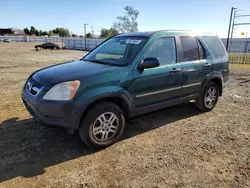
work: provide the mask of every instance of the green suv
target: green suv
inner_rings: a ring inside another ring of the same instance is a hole
[[[109,146],[118,140],[122,134],[126,123],[126,119],[195,99],[198,110],[207,112],[213,109],[222,93],[223,87],[228,81],[229,70],[228,65],[228,55],[221,41],[216,35],[209,33],[195,33],[187,31],[158,31],[156,32],[141,32],[120,34],[105,41],[80,60],[65,63],[48,67],[33,73],[28,79],[23,89],[22,98],[27,109],[36,120],[44,124],[61,126],[70,129],[76,130],[81,139],[90,147],[98,148]]]

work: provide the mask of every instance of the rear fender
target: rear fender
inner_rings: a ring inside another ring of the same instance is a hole
[[[220,81],[218,84],[219,90],[220,90],[220,94],[219,94],[221,97],[222,93],[222,89],[223,77],[222,73],[218,71],[214,71],[207,75],[202,84],[201,91],[200,93],[202,93],[204,90],[207,83],[212,80],[216,80],[216,79]]]

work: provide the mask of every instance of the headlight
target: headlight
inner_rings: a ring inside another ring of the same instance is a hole
[[[54,86],[44,95],[43,99],[50,100],[62,100],[60,101],[70,100],[74,97],[80,85],[80,81],[78,80],[74,80],[76,81],[72,81],[64,82],[60,83]]]

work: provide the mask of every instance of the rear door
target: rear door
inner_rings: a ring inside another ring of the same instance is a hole
[[[223,81],[227,81],[228,80],[229,72],[228,61],[229,61],[227,52],[223,44],[217,36],[202,36],[201,39],[207,47],[205,48],[210,50],[209,56],[205,58],[208,62],[210,57],[210,60],[211,58],[213,63],[212,65],[212,69],[214,73],[218,73],[222,74],[223,78]]]
[[[181,54],[182,58],[181,64],[182,72],[182,87],[181,91],[183,97],[195,94],[196,93],[200,90],[203,82],[205,78],[208,73],[212,72],[212,61],[208,59],[206,59],[204,49],[202,45],[199,40],[195,37],[187,36],[180,36],[179,38]]]

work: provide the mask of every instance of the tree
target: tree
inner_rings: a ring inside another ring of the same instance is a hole
[[[100,38],[107,38],[117,35],[119,33],[116,29],[112,28],[108,29],[102,28],[101,31]]]
[[[22,30],[26,33],[25,34],[29,35],[30,33],[29,29],[27,27]]]
[[[100,38],[108,38],[109,32],[108,34],[108,29],[102,28],[101,31]]]
[[[46,31],[42,31],[41,35],[40,33],[41,36],[48,35],[50,34]]]
[[[38,32],[39,37],[40,36],[42,36],[42,32],[44,31],[40,30]]]
[[[135,9],[131,6],[126,6],[124,9],[126,12],[124,16],[118,16],[116,22],[114,22],[113,27],[119,31],[123,32],[134,32],[138,31],[138,25],[137,21],[136,21],[139,15],[139,11]]]
[[[87,33],[86,36],[86,38],[93,38],[92,34],[91,33]]]
[[[70,33],[68,29],[64,28],[56,28],[52,30],[48,31],[37,30],[34,26],[31,26],[30,29],[30,31],[27,27],[23,29],[26,34],[31,35],[29,34],[34,34],[38,36],[48,35],[50,36],[54,36],[52,35],[57,34],[62,37],[70,36]]]
[[[56,28],[52,30],[54,32],[52,33],[59,34],[60,37],[65,37],[70,36],[70,33],[68,29],[62,28]]]
[[[119,31],[114,28],[110,28],[109,31],[110,38],[111,37],[119,34]]]
[[[72,34],[72,37],[78,37],[78,35],[76,34]]]
[[[36,28],[33,26],[31,26],[30,29],[30,34],[36,34],[37,32]]]
[[[35,33],[36,36],[40,36],[40,34],[38,30],[36,30]]]
[[[53,36],[54,34],[52,30],[49,31],[49,36]]]

